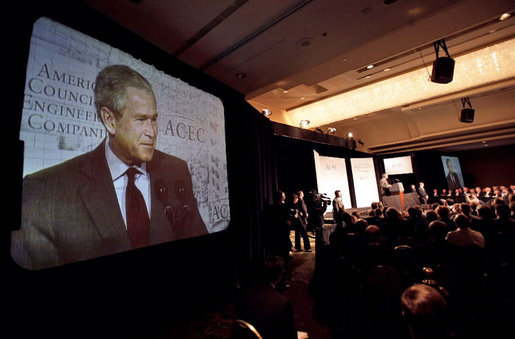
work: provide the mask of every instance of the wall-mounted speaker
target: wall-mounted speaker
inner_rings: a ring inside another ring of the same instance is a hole
[[[433,66],[431,78],[431,81],[437,83],[448,83],[453,80],[453,76],[455,63],[454,59],[447,57],[439,57],[433,62]]]
[[[469,123],[473,122],[475,110],[471,108],[465,108],[461,110],[460,121],[460,122]]]

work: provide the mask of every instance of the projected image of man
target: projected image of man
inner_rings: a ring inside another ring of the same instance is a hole
[[[458,174],[454,171],[454,168],[452,162],[450,158],[446,158],[446,165],[448,172],[447,176],[446,177],[448,184],[449,190],[453,190],[462,187]]]
[[[206,234],[207,230],[198,210],[196,200],[193,195],[191,176],[186,162],[155,149],[158,130],[156,100],[150,83],[140,74],[129,67],[121,65],[113,65],[103,69],[96,78],[94,94],[97,112],[109,136],[94,150],[53,167],[42,170],[26,177],[23,184],[22,218],[21,229],[12,233],[11,252],[14,260],[23,267],[31,269],[50,267],[101,256],[168,241]]]

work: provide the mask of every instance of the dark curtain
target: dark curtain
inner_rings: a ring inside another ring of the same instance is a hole
[[[226,106],[227,144],[229,188],[231,195],[231,223],[229,231],[233,237],[240,275],[244,274],[263,259],[264,252],[260,219],[264,207],[272,203],[273,192],[278,189],[278,184],[276,168],[276,154],[273,145],[273,130],[270,120],[261,114],[246,102],[238,101]]]

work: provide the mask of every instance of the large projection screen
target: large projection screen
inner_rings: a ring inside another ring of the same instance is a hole
[[[386,158],[382,161],[384,162],[385,173],[389,175],[408,174],[412,174],[413,172],[411,156],[401,156],[403,157]]]
[[[351,164],[355,195],[357,208],[370,207],[372,202],[379,202],[379,197],[376,178],[376,174],[373,161],[373,158],[351,158]]]
[[[319,193],[326,193],[332,200],[334,197],[334,193],[336,190],[340,190],[342,194],[343,202],[345,208],[351,208],[351,202],[349,188],[346,165],[344,158],[321,156],[314,150],[314,154],[316,174],[318,190]],[[327,209],[332,211],[332,206]]]
[[[125,65],[140,73],[152,86],[157,108],[157,139],[154,144],[156,149],[165,154],[166,158],[178,158],[190,174],[190,178],[176,180],[174,184],[167,185],[165,180],[171,180],[178,172],[169,169],[161,183],[156,183],[150,170],[149,186],[152,209],[161,202],[165,205],[162,212],[166,214],[170,225],[175,221],[175,226],[191,214],[192,205],[166,201],[168,196],[179,196],[191,190],[207,234],[227,229],[230,219],[223,104],[220,99],[167,74],[120,50],[47,18],[43,17],[35,22],[31,38],[20,132],[20,139],[24,141],[24,182],[27,175],[37,173],[92,151],[106,139],[106,130],[97,115],[94,103],[94,88],[97,74],[105,67],[111,65]],[[81,220],[68,220],[69,224],[77,225],[78,235],[73,234],[73,228],[63,234],[56,220],[63,217],[50,218],[54,210],[40,210],[42,220],[23,218],[20,232],[15,230],[14,241],[21,232],[32,233],[23,240],[29,242],[39,237],[45,241],[56,242],[63,236],[69,243],[75,236],[78,248],[73,251],[79,253],[82,246],[95,255],[70,254],[70,258],[82,260],[111,253],[104,250],[91,250],[99,241],[106,244],[107,240],[92,239],[88,236],[94,232]],[[35,258],[44,256],[53,244],[40,243],[36,249],[25,249],[11,247],[11,252],[26,251],[22,256]],[[56,194],[46,199],[56,199],[57,211],[75,208],[70,200],[65,200],[67,187],[63,187],[63,194]],[[161,238],[163,242],[188,237],[175,230],[162,230],[175,234]],[[52,229],[46,232],[40,224],[48,220]],[[26,215],[26,202],[28,198],[24,196],[21,215]],[[64,262],[52,260],[50,266],[74,261],[67,258]],[[111,236],[110,230],[98,228],[97,234],[107,233]],[[45,206],[42,202],[31,202],[31,210],[36,205]],[[89,215],[94,220],[98,211],[92,210]],[[109,194],[99,197],[107,203]],[[123,245],[112,252],[122,251]],[[96,203],[90,199],[83,204]],[[37,194],[45,196],[40,188]],[[105,206],[97,202],[100,209]]]

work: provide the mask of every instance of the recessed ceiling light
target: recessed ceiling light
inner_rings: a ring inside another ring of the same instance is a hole
[[[384,71],[387,72],[391,70],[391,68],[385,68]]]
[[[304,100],[306,98],[304,97],[300,97],[300,100]]]
[[[511,17],[511,14],[509,13],[504,13],[499,17],[499,21],[503,21]]]
[[[369,65],[365,68],[370,69],[374,68],[374,66],[372,63],[371,65]]]
[[[288,90],[282,90],[284,91],[281,93],[286,94],[288,93]]]
[[[353,133],[351,132],[348,133],[348,138],[352,138],[353,137]]]

